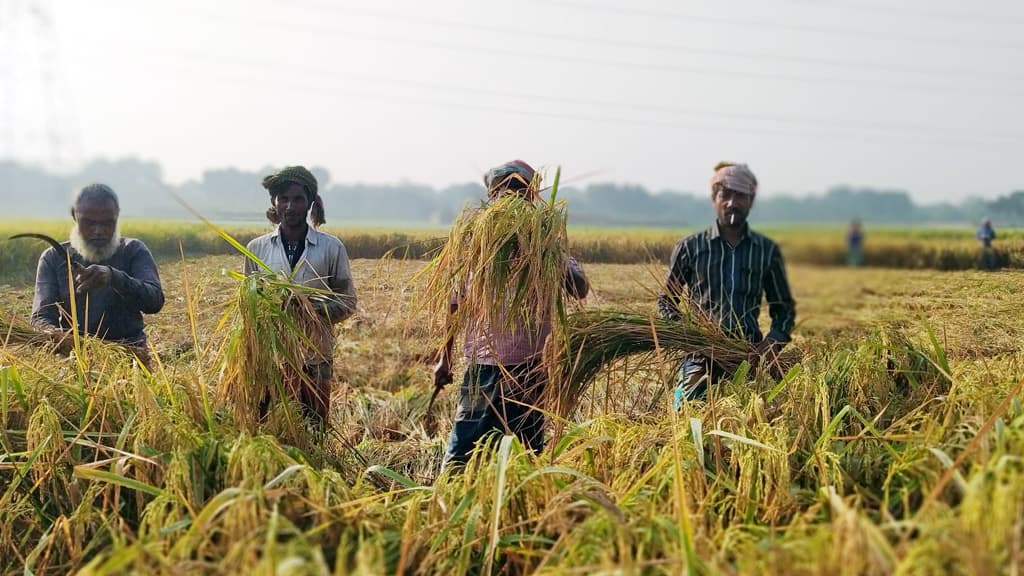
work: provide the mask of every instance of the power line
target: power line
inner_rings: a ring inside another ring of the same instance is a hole
[[[545,4],[553,4],[576,8],[595,9],[627,16],[640,16],[652,19],[726,24],[758,28],[772,28],[794,32],[810,33],[820,35],[837,35],[856,36],[877,39],[881,38],[894,39],[889,35],[878,31],[836,27],[815,26],[766,21],[746,20],[741,18],[687,14],[670,11],[639,8],[634,5],[629,8],[595,3],[586,3],[575,0],[545,0]],[[899,40],[909,42],[925,42],[946,44],[968,42],[964,39],[934,36],[907,34],[895,38]],[[1021,44],[1006,42],[981,42],[985,45],[1016,49],[1024,49]],[[977,44],[973,39],[971,42]]]
[[[427,88],[462,93],[493,95],[535,102],[554,102],[613,108],[617,110],[641,110],[722,121],[735,120],[794,125],[801,127],[810,126],[815,129],[822,126],[850,131],[945,138],[950,139],[948,130],[934,129],[929,125],[880,123],[868,120],[839,121],[830,117],[798,118],[764,114],[691,109],[609,100],[586,99],[563,96],[553,93],[526,93],[505,89],[497,90],[468,86],[449,86],[438,83],[413,80],[402,76],[374,76],[360,75],[359,80]],[[325,68],[303,64],[276,62],[294,69],[298,67],[320,77],[332,75],[333,71]],[[976,134],[983,138],[1017,140],[1021,138],[1021,134],[1001,132],[985,132]],[[261,58],[260,62],[248,61],[246,65],[264,68],[273,62]],[[638,122],[644,125],[646,119],[619,118],[619,122]],[[341,29],[334,27],[324,29],[334,34],[340,33]],[[384,38],[389,41],[409,40],[403,37]],[[445,48],[463,51],[463,47],[445,45]],[[205,61],[211,56],[208,52],[197,56]],[[233,65],[241,61],[236,56]],[[345,80],[351,80],[353,76],[347,76]],[[663,124],[663,118],[657,122]],[[478,105],[474,103],[466,106]]]
[[[364,27],[354,28],[344,28],[324,24],[318,19],[310,28],[328,35],[360,35],[386,41],[391,44],[400,44],[421,48],[427,47],[460,53],[482,53],[540,61],[558,61],[566,63],[638,71],[685,73],[713,76],[818,84],[848,85],[864,87],[865,81],[847,76],[820,76],[739,70],[717,67],[706,67],[640,62],[618,59],[605,59],[559,54],[532,52],[487,46],[461,44],[429,39],[371,34]],[[921,91],[965,94],[970,93],[959,83],[917,83],[886,80],[885,87]],[[267,27],[280,32],[280,24],[276,22],[267,22]],[[237,26],[237,20],[231,23]]]
[[[925,18],[937,20],[954,20],[960,22],[967,20],[973,20],[992,24],[1009,25],[1017,29],[1024,25],[1024,21],[1002,17],[993,17],[976,12],[959,12],[936,10],[911,9],[899,3],[887,1],[881,1],[857,0],[855,6],[850,6],[842,2],[834,3],[828,3],[820,2],[815,5],[816,8],[849,9],[854,9],[859,12],[863,12],[866,7],[874,6],[874,12],[901,13],[914,16],[916,18]],[[985,10],[993,10],[992,1],[984,3]]]
[[[339,93],[364,94],[377,99],[387,99],[430,106],[499,113],[517,116],[579,121],[594,124],[612,124],[648,128],[750,135],[799,136],[812,136],[872,142],[878,142],[878,136],[888,137],[900,137],[910,140],[921,140],[968,146],[978,146],[987,144],[991,136],[983,140],[975,140],[954,136],[942,131],[923,133],[908,131],[901,132],[860,130],[851,126],[841,131],[821,130],[805,127],[801,130],[788,130],[769,127],[742,126],[738,127],[712,123],[683,122],[610,115],[594,115],[577,112],[539,110],[426,97],[413,90],[388,90],[368,91],[363,81],[356,90],[348,83],[342,89],[327,88],[320,82],[314,82],[308,78],[324,76],[322,69],[300,65],[297,69],[309,71],[310,75],[297,75],[288,81],[295,86],[301,84],[302,91],[334,95]],[[233,76],[238,80],[260,86],[265,85],[266,74],[239,75],[236,67],[231,67]],[[227,75],[224,71],[210,72],[219,81],[227,81]],[[1021,141],[1024,135],[1007,135],[1001,137],[1008,140]],[[704,116],[716,120],[729,120],[723,117],[708,114]],[[374,77],[358,76],[359,80],[370,80]],[[345,79],[352,79],[353,75],[346,75]]]
[[[325,24],[326,19],[317,19],[309,28],[329,36],[342,34],[351,35],[361,35],[386,41],[392,44],[402,44],[421,48],[426,47],[461,53],[478,52],[526,59],[552,61],[631,70],[644,70],[654,72],[672,72],[813,84],[850,85],[860,87],[866,85],[864,80],[847,76],[822,76],[736,70],[718,67],[703,67],[662,64],[619,59],[614,60],[546,53],[462,44],[403,36],[388,36],[368,33],[365,27],[346,28]],[[934,69],[920,74],[926,75],[939,74],[947,82],[927,83],[884,80],[886,89],[896,88],[931,92],[938,91],[957,94],[972,94],[959,83],[951,82],[950,77],[954,74],[972,75],[979,78],[990,79],[990,75],[974,71]],[[330,14],[348,16],[359,15],[382,19],[391,18],[392,14],[376,13],[360,9],[356,10],[338,11],[334,5],[324,10]],[[476,27],[472,24],[416,18],[397,17],[413,23],[447,26]],[[909,73],[910,68],[875,66],[862,62],[862,69],[904,74]],[[797,57],[793,57],[790,61],[841,66],[845,61]],[[264,21],[265,27],[280,33],[280,21]],[[730,56],[758,59],[756,55],[731,52]],[[505,30],[509,37],[519,37],[521,30]],[[1024,79],[1024,76],[1002,75],[1004,79]],[[484,25],[480,29],[488,29],[498,32],[501,28]],[[230,25],[238,26],[237,17],[232,15]],[[557,35],[542,34],[537,36],[558,39]],[[342,18],[346,23],[353,18]],[[250,24],[259,21],[250,19]],[[1016,89],[1014,93],[1024,92]],[[706,51],[711,54],[717,51]]]
[[[537,31],[446,20],[430,19],[429,23],[433,25],[471,29],[484,29],[518,38],[529,37],[571,42],[597,46],[619,46],[676,53],[677,52],[713,56],[720,56],[757,61],[773,61],[820,65],[844,68],[855,68],[892,73],[948,77],[952,75],[988,78],[986,74],[973,69],[944,67],[938,68],[925,68],[897,65],[889,63],[867,62],[806,56],[800,56],[759,53],[703,48],[669,43],[632,41],[611,37],[593,37],[546,33]],[[412,19],[400,14],[382,13],[375,14],[359,8],[356,13],[373,16],[423,22],[423,19]],[[1024,75],[1011,74],[1004,77],[1018,80],[1024,79]]]
[[[656,129],[689,130],[736,134],[763,134],[781,136],[792,135],[851,139],[878,142],[879,138],[894,136],[914,140],[937,141],[960,145],[977,146],[995,138],[1019,142],[1023,135],[1012,133],[991,133],[977,135],[987,141],[968,138],[920,124],[897,125],[866,121],[841,122],[830,118],[799,118],[748,113],[690,109],[608,100],[586,99],[549,94],[529,93],[461,86],[453,86],[398,77],[346,76],[339,78],[336,70],[317,66],[261,60],[247,63],[263,70],[274,64],[286,64],[293,70],[306,70],[312,77],[340,79],[348,83],[355,79],[372,82],[378,86],[385,83],[470,94],[482,94],[510,97],[526,101],[527,107],[502,104],[458,101],[449,98],[425,97],[408,90],[397,92],[390,90],[371,92],[373,98],[383,97],[416,104],[512,115],[524,117],[549,118],[582,122],[632,126]],[[530,109],[528,103],[551,102],[612,108],[617,113],[604,115],[588,114],[579,110],[559,111]],[[681,122],[674,119],[637,117],[628,113],[635,110],[645,110],[658,114],[692,117],[698,121]],[[215,74],[216,80],[229,82],[228,74],[240,77],[235,69],[240,61],[236,58],[229,66],[222,66]],[[307,83],[306,89],[322,93],[336,93],[316,83]],[[336,34],[346,30],[319,24],[318,30]],[[265,87],[268,74],[259,74],[255,81],[256,86]],[[444,48],[464,52],[478,47],[449,45]],[[764,124],[788,124],[799,129],[791,131]],[[211,53],[205,52],[196,57],[207,63],[210,59]],[[280,33],[280,22],[276,21],[269,27]],[[733,121],[743,121],[746,125],[738,127],[729,125]],[[357,92],[346,85],[340,92]],[[385,38],[393,43],[404,38]],[[240,26],[236,20],[224,25]],[[413,41],[414,46],[432,45]],[[520,54],[513,51],[503,51],[502,54]],[[250,82],[252,77],[243,77],[243,81]],[[298,80],[290,75],[289,82]],[[835,127],[842,131],[829,131]]]
[[[452,92],[460,94],[476,94],[506,97],[521,100],[603,107],[619,110],[642,110],[679,116],[699,117],[703,119],[752,121],[795,125],[805,127],[809,125],[860,131],[888,133],[908,133],[925,136],[946,136],[945,132],[924,124],[895,124],[863,120],[839,121],[831,117],[809,117],[801,118],[755,113],[733,112],[665,106],[613,100],[589,99],[566,96],[551,92],[547,93],[525,92],[509,89],[492,89],[473,86],[454,86],[433,82],[396,77],[360,74],[345,76],[348,78],[407,87],[425,88]],[[1000,139],[1015,139],[1024,138],[1021,134],[998,132],[977,132],[977,136]],[[304,65],[304,69],[317,76],[322,76],[329,71],[319,67]],[[256,62],[249,61],[250,66]]]
[[[824,58],[812,56],[798,56],[747,52],[696,47],[670,43],[636,41],[612,37],[601,37],[546,33],[536,30],[433,18],[413,18],[401,13],[373,11],[361,7],[356,9],[345,7],[344,13],[361,15],[373,18],[404,21],[412,23],[491,32],[514,38],[534,38],[562,42],[566,41],[591,46],[617,46],[674,53],[684,53],[711,56],[720,56],[761,62],[772,61],[819,65],[843,68],[854,68],[896,74],[912,74],[916,76],[939,76],[945,79],[951,76],[962,76],[987,79],[991,76],[975,69],[942,67],[925,68],[884,63]],[[327,13],[342,14],[335,4],[311,1]],[[1008,74],[1003,77],[1014,80],[1024,80],[1024,75]]]

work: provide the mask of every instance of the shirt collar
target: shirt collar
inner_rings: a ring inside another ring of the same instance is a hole
[[[759,242],[759,236],[750,230],[749,223],[745,222],[743,226],[740,243],[745,239],[748,239],[755,244]],[[708,230],[708,237],[712,240],[717,239],[721,237],[720,223],[715,218],[715,220]]]
[[[309,225],[306,236],[306,243],[315,246],[318,244],[319,238],[322,233]],[[280,225],[276,226],[271,234],[272,241],[280,241]]]

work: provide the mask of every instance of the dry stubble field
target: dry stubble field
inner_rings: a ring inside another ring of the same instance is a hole
[[[954,360],[977,363],[1021,351],[1024,340],[1024,271],[1008,270],[997,272],[836,268],[790,265],[787,272],[797,302],[798,325],[794,333],[794,344],[804,350],[832,342],[855,342],[880,327],[923,340],[930,325]],[[428,328],[437,324],[419,307],[413,277],[425,264],[421,261],[357,259],[351,262],[359,299],[359,312],[339,328],[336,355],[338,374],[336,405],[344,405],[348,394],[398,391],[410,387],[429,389],[429,357],[439,344],[437,335]],[[192,292],[198,296],[197,321],[200,343],[206,343],[235,293],[235,282],[225,272],[239,269],[240,257],[209,256],[160,264],[167,302],[162,313],[146,318],[152,344],[171,364],[191,347],[192,340],[183,278],[187,275]],[[585,264],[593,289],[584,306],[651,310],[666,269],[653,265]],[[28,316],[32,297],[32,285],[2,285],[0,309]],[[762,309],[762,323],[767,327],[767,308]]]
[[[401,571],[409,573],[577,571],[744,573],[1013,573],[1024,566],[1023,418],[1020,400],[1007,397],[1024,375],[1020,342],[1024,332],[1024,272],[946,272],[789,266],[789,277],[799,307],[795,342],[806,362],[780,386],[762,376],[725,385],[710,401],[673,414],[658,383],[667,367],[654,367],[655,379],[635,366],[616,366],[538,461],[505,443],[484,455],[480,468],[460,478],[435,479],[453,407],[454,386],[442,396],[438,432],[428,435],[422,418],[430,390],[429,359],[438,342],[409,282],[423,262],[354,260],[360,311],[339,329],[332,421],[338,433],[316,457],[238,434],[229,423],[203,432],[193,410],[175,405],[175,389],[195,396],[197,379],[216,380],[192,348],[187,302],[195,302],[201,356],[236,289],[226,271],[239,266],[238,257],[212,256],[161,265],[168,305],[149,321],[151,340],[165,362],[162,372],[146,384],[171,421],[206,440],[160,447],[160,433],[142,433],[126,406],[138,403],[137,368],[110,369],[111,391],[81,389],[78,400],[118,408],[109,432],[136,439],[111,452],[66,450],[50,462],[68,464],[66,473],[40,471],[34,457],[48,449],[32,431],[42,404],[54,406],[68,447],[103,431],[73,408],[63,409],[44,392],[74,367],[73,361],[7,347],[1,365],[17,367],[26,397],[14,402],[10,375],[5,372],[4,455],[0,465],[8,505],[0,540],[4,572],[29,564],[50,574],[86,567],[99,573],[134,570],[223,572],[292,570],[296,573]],[[646,265],[585,265],[594,289],[585,306],[651,308],[665,269]],[[171,487],[180,452],[218,453],[226,471],[205,479],[206,493]],[[233,459],[254,441],[263,451],[262,484],[238,475]],[[28,314],[32,286],[3,286],[2,310]],[[109,458],[112,477],[91,476],[82,465]],[[213,505],[229,491],[241,520]],[[309,469],[305,483],[278,480]],[[167,518],[153,521],[152,507],[167,509]],[[135,463],[133,458],[148,458],[153,469]],[[243,507],[233,489],[249,495]]]

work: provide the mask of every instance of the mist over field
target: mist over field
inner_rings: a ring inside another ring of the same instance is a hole
[[[262,177],[274,170],[271,166],[257,172],[230,168],[205,170],[200,178],[175,185],[166,182],[160,163],[129,159],[95,161],[70,174],[54,173],[35,166],[0,161],[0,197],[7,207],[0,218],[58,218],[66,215],[72,194],[79,188],[94,181],[111,185],[121,197],[123,216],[152,219],[195,219],[176,197],[206,217],[217,221],[260,222],[270,198],[260,184]],[[763,194],[757,199],[751,219],[757,224],[839,224],[858,217],[869,225],[932,225],[972,227],[983,217],[990,217],[997,226],[1024,226],[1024,191],[1014,191],[992,199],[970,198],[958,202],[917,203],[908,191],[839,185],[817,193],[798,196],[783,193]],[[314,168],[330,221],[357,224],[447,226],[467,203],[478,203],[485,195],[480,180],[437,189],[417,183],[371,184],[348,183],[323,168]],[[565,171],[559,197],[569,201],[572,225],[689,228],[708,226],[712,219],[710,196],[705,191],[651,190],[635,184],[593,183],[573,186],[574,174]],[[554,169],[546,171],[553,179]]]

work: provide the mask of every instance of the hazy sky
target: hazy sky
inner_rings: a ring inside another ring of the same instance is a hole
[[[335,181],[396,182],[403,179],[437,186],[477,179],[486,167],[517,157],[538,165],[562,164],[564,178],[578,182],[612,181],[704,193],[712,167],[720,158],[748,162],[759,176],[764,194],[817,192],[840,183],[907,189],[920,201],[956,200],[969,195],[991,197],[1024,187],[1024,65],[1024,2],[925,0],[721,0],[702,2],[583,0],[492,1],[167,0],[52,1],[0,0],[0,155],[40,161],[133,155],[160,162],[173,183],[199,176],[204,168],[234,166],[250,169],[294,163],[327,166]]]

